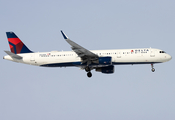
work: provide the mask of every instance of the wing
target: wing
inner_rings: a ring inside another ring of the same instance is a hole
[[[92,61],[96,61],[97,60],[99,56],[88,50],[84,48],[76,43],[72,41],[67,37],[63,31],[61,31],[62,34],[64,38],[72,47],[71,47],[74,52],[80,57],[81,57],[82,61],[82,63],[88,62],[86,63],[88,64],[89,62],[89,65]]]

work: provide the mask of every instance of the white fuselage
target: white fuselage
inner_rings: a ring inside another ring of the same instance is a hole
[[[95,53],[96,54],[100,57],[103,57],[108,56],[112,57],[112,65],[127,64],[149,64],[160,63],[168,61],[171,59],[171,56],[168,54],[159,49],[147,48],[141,48],[139,49],[126,49],[106,50],[92,50],[91,52]],[[12,58],[9,56],[4,56],[4,59],[10,60],[16,62],[33,65],[39,66],[52,67],[59,67],[78,66],[85,66],[85,65],[81,63],[81,58],[77,56],[77,54],[73,51],[53,51],[49,52],[43,52],[33,53],[17,54],[23,58],[24,59],[16,59]]]

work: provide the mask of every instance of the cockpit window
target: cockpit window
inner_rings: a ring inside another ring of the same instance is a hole
[[[167,53],[164,51],[160,51],[160,53]]]

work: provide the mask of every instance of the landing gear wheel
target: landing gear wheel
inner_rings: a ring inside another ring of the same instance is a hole
[[[92,73],[90,72],[88,72],[87,75],[89,78],[92,77]]]
[[[87,65],[87,67],[85,67],[85,71],[88,72],[90,71],[90,69]]]
[[[151,69],[152,67],[151,71],[154,72],[155,72],[155,70],[153,64],[151,64]]]
[[[155,69],[154,68],[150,69],[153,71],[151,72],[155,72]]]

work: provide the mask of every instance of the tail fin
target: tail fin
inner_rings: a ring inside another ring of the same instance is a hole
[[[22,41],[16,36],[14,32],[6,32],[9,44],[10,48],[12,53],[16,54],[25,53],[30,53],[33,51],[30,51]]]

